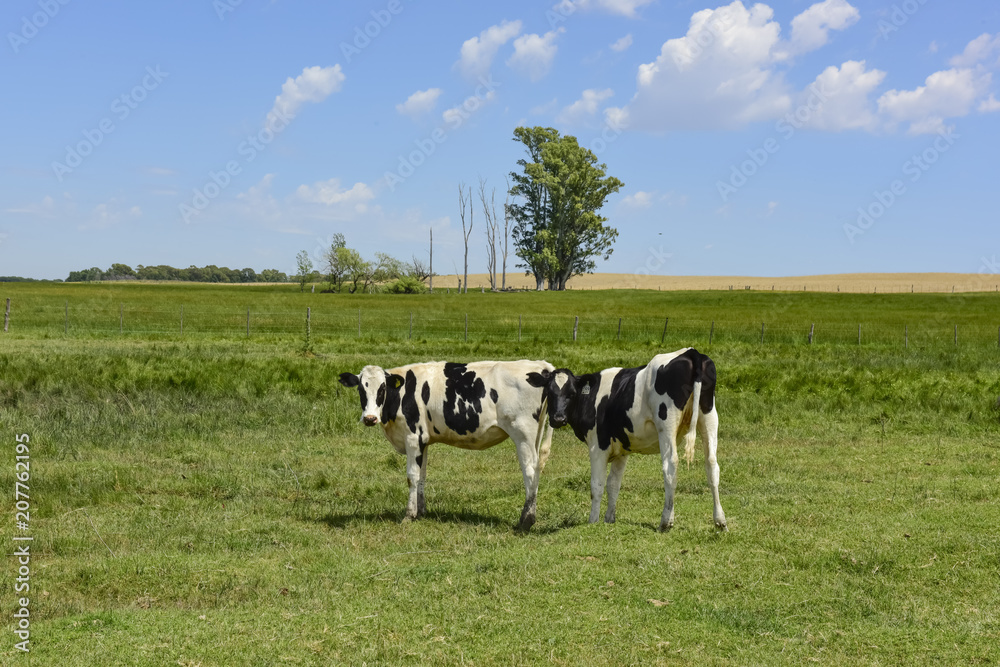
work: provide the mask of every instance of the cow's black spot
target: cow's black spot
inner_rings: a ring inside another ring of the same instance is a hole
[[[657,370],[654,387],[659,395],[668,394],[677,408],[683,410],[693,391],[694,382],[702,381],[702,387],[699,406],[701,412],[708,412],[714,407],[714,395],[716,383],[716,368],[711,358],[698,352],[692,348]]]
[[[419,420],[419,409],[416,398],[416,388],[417,382],[415,374],[412,370],[408,370],[406,374],[401,404],[402,412],[404,418],[409,429],[412,433],[416,433]]]
[[[357,385],[360,398],[360,402],[362,411],[366,410],[367,400],[367,395],[363,387],[359,384]]]
[[[607,450],[610,446],[612,438],[618,440],[627,450],[630,446],[630,442],[627,432],[633,431],[633,425],[627,414],[628,410],[633,406],[635,397],[635,377],[644,367],[620,370],[613,378],[610,393],[601,400],[597,408],[597,427],[598,445],[601,450]]]
[[[440,433],[439,429],[435,426],[433,428],[435,434],[440,434]]]
[[[661,420],[666,420],[668,412],[666,403],[661,403],[658,411],[658,415]]]
[[[422,387],[421,396],[423,403],[426,405],[430,402],[430,388],[428,382],[424,382]]]
[[[427,447],[427,442],[424,437],[424,431],[422,425],[419,429],[418,440],[419,453],[416,458],[416,462],[418,467],[422,467],[424,459],[425,451]]]
[[[444,416],[446,426],[459,435],[464,435],[475,432],[479,426],[482,407],[481,401],[486,395],[485,386],[482,379],[477,377],[475,372],[468,371],[466,364],[446,363],[444,368],[445,386]]]
[[[661,397],[665,394],[670,397],[677,409],[682,410],[687,402],[693,390],[695,368],[701,355],[692,349],[673,359],[668,364],[657,369],[654,384],[654,389]]]
[[[717,379],[714,361],[706,355],[700,355],[702,374],[701,372],[702,387],[699,404],[700,409],[702,413],[709,413],[714,407],[714,397]]]
[[[495,388],[491,388],[489,394],[490,392],[490,397],[492,401],[496,404],[498,401],[499,396],[498,393]]]
[[[597,408],[596,399],[601,383],[601,373],[595,373],[577,377],[578,394],[574,405],[568,415],[569,422],[579,440],[586,442],[588,433],[595,428],[597,420]]]
[[[377,391],[375,403],[378,408],[384,403],[386,395],[386,385],[382,384]]]
[[[395,419],[398,415],[401,399],[400,395],[399,382],[402,378],[387,375],[386,382],[386,395],[385,404],[382,410],[381,424],[385,424]]]

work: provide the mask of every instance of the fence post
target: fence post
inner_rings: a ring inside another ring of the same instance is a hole
[[[763,344],[764,340],[765,327],[765,323],[762,322],[761,330],[760,343]]]
[[[4,321],[4,332],[6,333],[8,330],[10,314],[11,299],[7,297],[6,301],[6,305]]]
[[[620,316],[618,324],[617,340],[620,341],[621,333],[622,322],[622,318]]]
[[[815,324],[813,323],[812,322],[808,338],[808,342],[810,345],[813,343],[814,331]]]
[[[711,345],[713,339],[714,333],[714,321],[712,321],[710,330],[709,345]]]
[[[466,312],[465,317],[465,334],[464,339],[466,343],[468,339],[468,315]]]
[[[306,322],[305,334],[304,353],[308,354],[312,351],[311,334],[311,307],[307,307]]]
[[[665,333],[666,335],[669,319],[670,318],[666,318],[665,321],[663,332],[661,336],[661,345],[663,345],[665,338]]]
[[[954,342],[957,347],[958,341],[958,325],[956,324],[954,328]]]
[[[575,318],[573,330],[573,341],[576,342],[577,340],[577,334],[578,328],[579,316],[575,316]]]

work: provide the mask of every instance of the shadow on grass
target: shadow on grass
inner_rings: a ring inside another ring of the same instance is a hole
[[[458,524],[468,526],[482,526],[493,529],[510,530],[519,535],[538,534],[551,534],[561,531],[564,526],[534,526],[528,531],[518,530],[517,523],[496,516],[486,515],[471,510],[449,511],[440,511],[428,510],[426,515],[415,521],[420,522],[437,522]],[[402,523],[403,512],[384,510],[375,512],[367,511],[344,513],[329,513],[313,520],[322,523],[332,528],[345,528],[349,526],[367,523]]]

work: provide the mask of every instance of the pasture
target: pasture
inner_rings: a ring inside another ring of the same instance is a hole
[[[997,663],[1000,659],[1000,350],[1000,297],[994,294],[848,294],[733,292],[607,292],[342,296],[298,293],[297,286],[4,285],[13,304],[10,333],[0,335],[0,432],[6,454],[0,472],[10,527],[14,522],[15,435],[31,437],[31,655],[37,664],[435,664],[512,665]],[[479,454],[436,445],[429,450],[426,519],[400,524],[407,492],[403,460],[377,430],[361,427],[357,392],[338,385],[339,372],[425,360],[542,359],[580,371],[644,364],[657,352],[689,345],[712,356],[719,370],[721,493],[730,531],[716,532],[699,446],[692,467],[680,466],[674,530],[656,533],[664,497],[657,458],[631,456],[619,499],[617,524],[589,524],[589,466],[585,448],[568,429],[557,431],[539,489],[538,522],[528,535],[513,530],[524,498],[520,472],[510,442]],[[0,574],[6,633],[0,651],[5,665],[28,659],[14,648],[15,558],[7,558]],[[312,308],[311,354],[304,351],[305,307]]]

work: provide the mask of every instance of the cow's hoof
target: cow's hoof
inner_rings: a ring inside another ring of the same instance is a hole
[[[663,522],[660,523],[659,530],[661,532],[667,532],[671,530],[673,526],[673,523]]]
[[[517,531],[525,532],[529,531],[536,521],[536,518],[534,514],[528,515],[522,515],[521,519],[517,527]]]
[[[406,513],[400,523],[408,523],[414,521],[418,518],[418,514],[414,514]]]

